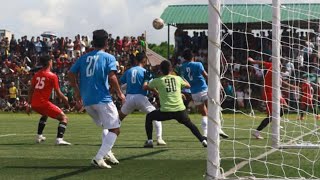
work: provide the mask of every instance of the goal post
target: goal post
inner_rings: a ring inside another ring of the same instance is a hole
[[[219,131],[221,127],[220,116],[220,58],[221,52],[220,48],[221,44],[220,39],[221,21],[220,16],[220,10],[221,4],[220,0],[209,0],[208,10],[209,14],[208,21],[208,68],[208,72],[210,75],[208,78],[208,113],[208,130],[208,134],[207,138],[208,140],[208,144],[207,151],[208,149],[207,167],[206,180],[222,178],[222,175],[220,171],[220,152],[219,150],[220,146],[220,142]]]
[[[280,19],[281,14],[280,13],[280,0],[272,0],[272,14],[273,12],[272,21],[272,91],[273,95],[272,100],[272,145],[274,148],[278,148],[280,143],[280,108],[281,110],[280,103],[280,99],[281,95],[280,88],[281,87],[280,83],[280,70],[280,62],[281,36],[280,32],[281,28]]]

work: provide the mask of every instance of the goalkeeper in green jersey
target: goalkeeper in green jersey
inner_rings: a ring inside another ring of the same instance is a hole
[[[146,120],[145,125],[147,136],[148,139],[144,145],[144,147],[149,148],[153,148],[152,132],[153,130],[152,121],[156,120],[159,121],[164,121],[174,119],[180,123],[184,125],[191,130],[191,131],[197,138],[202,144],[205,147],[207,147],[207,143],[206,138],[202,136],[198,129],[195,125],[190,119],[187,113],[186,108],[184,105],[181,93],[181,88],[190,88],[189,83],[178,76],[170,75],[172,68],[170,61],[164,60],[160,65],[160,69],[162,76],[153,80],[148,84],[148,78],[144,83],[143,89],[148,90],[157,91],[159,95],[160,103],[160,109],[153,111],[146,116]]]

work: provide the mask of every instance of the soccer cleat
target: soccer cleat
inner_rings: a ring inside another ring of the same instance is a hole
[[[94,158],[93,158],[91,162],[91,163],[93,166],[105,169],[109,169],[112,167],[106,163],[103,159],[98,160]]]
[[[260,134],[260,132],[258,131],[254,131],[256,132],[252,133],[252,137],[253,136],[257,139],[264,139]]]
[[[144,145],[144,148],[153,148],[153,142],[148,140],[147,140]]]
[[[157,145],[162,146],[166,145],[166,143],[162,138],[158,138],[157,141]]]
[[[200,143],[202,143],[203,147],[207,147],[207,140],[204,140]]]
[[[115,165],[119,164],[119,162],[114,155],[112,151],[107,152],[109,153],[104,157],[104,160],[111,163]]]
[[[63,140],[63,138],[57,138],[56,141],[56,145],[70,145],[72,144],[68,142]]]
[[[47,138],[42,135],[37,135],[36,138],[36,143],[40,143],[46,140],[46,139]]]
[[[224,139],[226,139],[230,137],[221,129],[220,128],[219,135]]]

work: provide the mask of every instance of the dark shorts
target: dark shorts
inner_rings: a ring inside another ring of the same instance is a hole
[[[152,120],[163,121],[175,119],[176,120],[180,123],[182,124],[186,122],[190,121],[190,119],[188,115],[186,110],[173,112],[161,112],[160,110],[156,110],[148,114],[148,119]]]
[[[8,102],[12,105],[14,105],[16,101],[16,98],[9,98]]]

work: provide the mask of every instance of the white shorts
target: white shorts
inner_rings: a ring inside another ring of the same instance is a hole
[[[199,92],[195,94],[192,94],[192,98],[194,102],[194,103],[197,107],[197,105],[202,105],[200,104],[206,103],[204,102],[208,100],[208,98],[207,91],[201,91],[203,92]]]
[[[147,114],[151,112],[157,109],[151,104],[146,96],[139,94],[127,94],[125,103],[124,104],[121,109],[121,112],[127,115],[131,113],[135,110],[139,110]]]
[[[96,126],[101,126],[105,129],[112,129],[119,128],[121,124],[121,120],[120,122],[118,111],[114,103],[112,102],[105,104],[97,104],[89,106],[86,106],[85,108],[88,114],[92,117],[93,121],[98,125]]]

